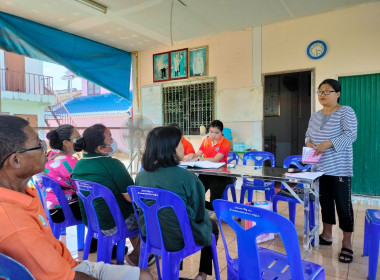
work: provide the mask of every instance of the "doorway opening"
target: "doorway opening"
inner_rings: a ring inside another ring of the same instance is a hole
[[[301,155],[304,144],[305,135],[310,117],[311,113],[311,100],[312,78],[312,71],[306,71],[287,73],[265,75],[264,96],[264,150],[274,154],[276,161],[276,167],[282,167],[285,158],[291,155]]]

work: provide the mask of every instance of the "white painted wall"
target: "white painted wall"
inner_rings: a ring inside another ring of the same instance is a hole
[[[311,112],[320,108],[315,92],[317,86],[324,78],[337,78],[343,75],[351,75],[380,72],[380,2],[355,7],[263,26],[260,30],[256,28],[237,31],[193,40],[170,46],[162,47],[139,52],[139,64],[138,87],[153,85],[153,73],[152,54],[184,48],[190,48],[208,45],[209,49],[209,77],[216,78],[216,117],[222,120],[226,126],[232,129],[234,140],[250,143],[258,150],[262,150],[262,88],[260,84],[262,74],[314,69],[315,75],[313,87]],[[311,60],[306,53],[306,49],[309,43],[318,39],[326,41],[328,49],[327,54],[319,60]]]
[[[263,73],[269,73],[302,69],[315,68],[315,84],[312,96],[315,106],[312,106],[312,111],[319,110],[320,106],[315,91],[320,82],[327,78],[337,78],[341,76],[374,73],[380,72],[380,2],[355,7],[321,14],[264,26],[262,31],[263,51]],[[323,58],[316,60],[310,59],[305,52],[308,44],[315,40],[323,40],[327,45],[327,53]]]

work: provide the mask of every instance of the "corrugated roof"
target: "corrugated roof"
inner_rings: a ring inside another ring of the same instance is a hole
[[[113,93],[109,93],[105,94],[93,95],[87,96],[75,97],[64,102],[67,109],[71,115],[80,115],[99,114],[103,114],[107,112],[112,113],[127,113],[131,106],[132,106],[132,102],[120,96]],[[64,110],[59,104],[54,110],[56,114],[60,114],[64,113]]]

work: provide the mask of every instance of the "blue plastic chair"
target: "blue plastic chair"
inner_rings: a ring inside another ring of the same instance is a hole
[[[236,202],[236,194],[235,185],[233,184],[228,184],[225,189],[222,196],[222,199],[228,200],[228,190],[230,190],[234,202]],[[239,157],[238,153],[233,152],[229,152],[227,162],[227,164],[232,163],[230,162],[235,161],[235,164],[238,165],[239,161]]]
[[[300,202],[296,198],[292,197],[288,197],[280,194],[275,194],[272,199],[273,203],[273,212],[277,212],[277,201],[287,201],[289,209],[289,219],[294,225],[295,223],[296,204]],[[302,156],[300,155],[288,156],[284,161],[283,168],[288,168],[294,166],[301,170],[307,170],[311,168],[312,164],[304,165],[302,163]],[[310,230],[314,227],[315,223],[314,212],[314,201],[310,200],[309,223]],[[303,187],[303,184],[297,184],[297,187]],[[286,188],[282,185],[282,190]]]
[[[196,245],[194,239],[185,205],[182,199],[177,195],[169,191],[155,188],[151,188],[136,186],[129,186],[127,189],[132,200],[136,216],[138,216],[138,209],[136,209],[136,205],[143,211],[146,230],[146,237],[143,236],[140,229],[141,242],[141,246],[139,263],[139,267],[145,269],[147,268],[148,257],[150,253],[155,255],[158,277],[161,280],[158,255],[162,257],[162,279],[169,280],[179,280],[179,275],[180,263],[184,258],[197,252],[203,248],[203,246]],[[177,251],[167,251],[165,248],[161,230],[171,230],[169,229],[161,229],[160,223],[158,217],[158,211],[163,208],[172,208],[176,214],[182,233],[184,241],[184,249]],[[215,236],[213,235],[211,244],[213,259],[214,270],[216,279],[220,280],[218,258],[216,248]],[[146,204],[143,200],[151,200],[155,201],[154,205],[150,206]]]
[[[244,203],[245,192],[247,194],[248,202],[252,202],[253,194],[253,190],[265,190],[265,197],[267,201],[271,201],[272,197],[275,193],[274,188],[274,181],[268,182],[264,182],[264,180],[260,180],[256,179],[255,180],[243,178],[243,183],[241,189],[240,203]],[[246,165],[248,160],[252,160],[254,162],[254,166],[258,167],[262,167],[266,160],[270,160],[271,167],[275,167],[275,158],[273,154],[269,152],[261,151],[252,151],[244,154],[243,159],[243,165]]]
[[[68,227],[77,225],[77,242],[78,250],[84,250],[84,240],[85,228],[82,220],[77,220],[74,215],[62,190],[60,185],[53,179],[45,175],[41,174],[37,174],[32,177],[32,182],[38,192],[40,199],[47,217],[54,236],[59,239],[61,235],[65,234],[67,226]],[[47,188],[51,188],[56,196],[61,207],[64,215],[65,219],[62,223],[56,223],[52,220],[48,209],[47,208],[47,204],[45,196]]]
[[[111,263],[113,245],[117,244],[116,260],[118,264],[124,264],[125,248],[125,243],[126,239],[135,236],[140,232],[136,229],[135,231],[129,231],[126,226],[123,216],[112,191],[100,184],[88,181],[74,179],[73,182],[76,187],[78,196],[80,197],[83,203],[85,210],[88,223],[88,231],[86,237],[85,247],[83,255],[83,260],[87,260],[89,253],[92,238],[98,238],[97,249],[97,262],[102,261],[106,263]],[[117,228],[117,232],[111,236],[106,236],[101,232],[94,204],[96,204],[95,198],[101,198],[105,201],[111,213]]]
[[[244,205],[223,200],[214,200],[213,205],[218,221],[220,230],[224,245],[227,263],[227,280],[237,279],[242,280],[255,279],[259,280],[264,279],[294,279],[298,280],[309,279],[325,279],[325,274],[322,266],[301,259],[301,254],[296,230],[294,225],[287,219],[278,214],[268,210],[248,205]],[[264,248],[258,247],[256,240],[258,236],[265,233],[274,233],[280,235],[286,251],[286,255]],[[222,220],[230,226],[235,232],[237,239],[237,245],[238,257],[234,259],[231,258],[228,249],[228,244],[223,233]],[[246,230],[234,219],[235,217],[255,222],[255,226]]]
[[[13,259],[1,253],[0,254],[0,279],[11,280],[33,280],[35,279],[31,274],[26,268],[25,266]]]
[[[368,273],[368,280],[375,280],[377,275],[379,251],[380,235],[380,210],[372,209],[366,209],[365,224],[364,239],[363,252],[363,256],[369,256]]]

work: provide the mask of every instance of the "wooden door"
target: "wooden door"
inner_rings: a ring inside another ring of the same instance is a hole
[[[36,115],[17,114],[14,114],[14,116],[20,117],[28,121],[31,127],[38,127],[38,116]]]
[[[26,92],[25,79],[25,57],[14,53],[4,51],[5,61],[5,87],[7,91]]]

